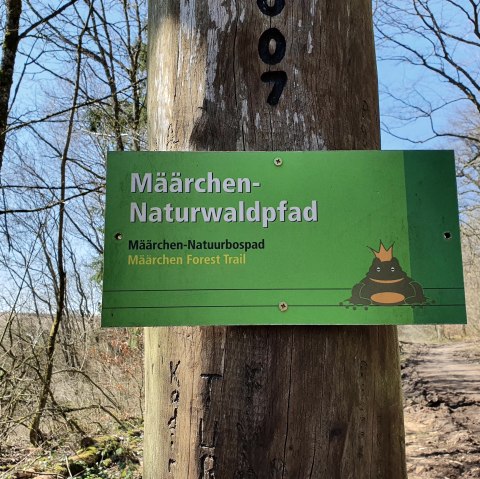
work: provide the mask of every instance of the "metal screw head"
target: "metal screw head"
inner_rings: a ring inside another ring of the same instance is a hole
[[[285,301],[281,301],[283,302],[280,302],[278,306],[280,311],[282,312],[286,312],[288,309],[288,305]]]
[[[278,157],[273,160],[274,161],[274,165],[278,167],[282,165],[283,164],[283,160],[279,157]]]
[[[122,233],[116,233],[114,237],[115,237],[116,240],[121,240],[123,236]]]

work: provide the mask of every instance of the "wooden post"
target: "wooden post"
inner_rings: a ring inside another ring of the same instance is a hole
[[[144,479],[263,479],[406,478],[403,418],[396,327],[298,327],[179,327],[147,329],[145,346],[146,398]],[[370,0],[345,0],[341,2],[322,0],[208,0],[150,0],[149,16],[148,122],[150,150],[263,150],[378,149],[380,144],[377,87]]]

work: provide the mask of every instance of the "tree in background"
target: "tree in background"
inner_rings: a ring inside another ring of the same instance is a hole
[[[17,54],[22,57],[23,53],[19,48],[19,42],[35,35],[46,24],[75,4],[77,0],[70,0],[62,4],[57,8],[52,8],[49,4],[45,3],[42,13],[38,18],[29,18],[22,23],[26,23],[25,27],[21,31],[20,23],[23,5],[21,0],[7,0],[5,4],[4,20],[3,25],[3,38],[2,53],[0,67],[0,173],[1,171],[6,141],[6,135],[8,128],[8,119],[10,108],[10,104],[12,89],[14,85],[15,63],[17,60]],[[18,87],[11,102],[13,103],[18,92]],[[25,3],[30,7],[31,3],[27,0]]]
[[[455,147],[457,151],[458,167],[462,196],[463,212],[478,208],[480,187],[479,168],[480,140],[480,30],[480,5],[472,0],[378,0],[376,4],[375,17],[379,61],[388,62],[402,73],[400,81],[382,85],[384,96],[390,106],[384,113],[382,127],[387,134],[418,144],[431,144]]]
[[[91,397],[65,398],[56,391],[51,378],[86,377],[85,361],[89,354],[88,335],[94,327],[99,299],[98,287],[91,278],[99,272],[91,264],[100,264],[103,251],[102,227],[104,206],[105,162],[107,149],[125,150],[142,148],[145,142],[145,33],[146,7],[144,1],[106,0],[61,2],[55,10],[48,0],[16,2],[21,12],[18,20],[20,31],[15,49],[10,48],[9,55],[16,58],[1,74],[10,78],[9,94],[0,98],[8,115],[0,132],[6,144],[4,149],[0,198],[0,282],[6,286],[0,292],[0,311],[8,311],[0,322],[0,430],[7,431],[20,425],[30,430],[30,441],[37,445],[47,437],[41,426],[45,416],[59,418],[73,431],[80,432],[83,428],[74,418],[76,411],[96,407],[110,414],[118,406],[111,393],[86,378],[100,399],[95,403],[89,403]],[[2,24],[9,25],[15,0],[11,0],[3,13]],[[4,30],[4,47],[9,37],[18,27]],[[8,59],[4,48],[2,60]]]

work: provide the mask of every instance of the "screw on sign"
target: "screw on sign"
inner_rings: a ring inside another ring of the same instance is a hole
[[[279,303],[279,310],[282,312],[286,312],[288,309],[288,304],[284,301],[283,301]]]
[[[262,61],[268,65],[275,65],[281,62],[285,55],[286,51],[286,41],[284,36],[277,28],[268,28],[260,37],[258,47],[259,55]],[[277,105],[281,96],[287,80],[287,75],[285,71],[267,71],[260,76],[263,83],[273,83],[273,88],[267,98],[267,103],[273,106]],[[273,5],[271,0],[257,0],[257,4],[261,12],[269,17],[273,17],[280,14],[284,8],[285,4],[285,0],[274,0]],[[275,49],[271,52],[270,45],[274,42]]]

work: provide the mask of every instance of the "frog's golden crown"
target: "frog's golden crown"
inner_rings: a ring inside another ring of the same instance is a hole
[[[378,259],[382,262],[384,262],[391,261],[393,257],[393,248],[394,244],[392,244],[387,250],[385,247],[382,242],[381,240],[380,243],[379,251],[377,251],[372,248],[370,248],[371,250]]]

